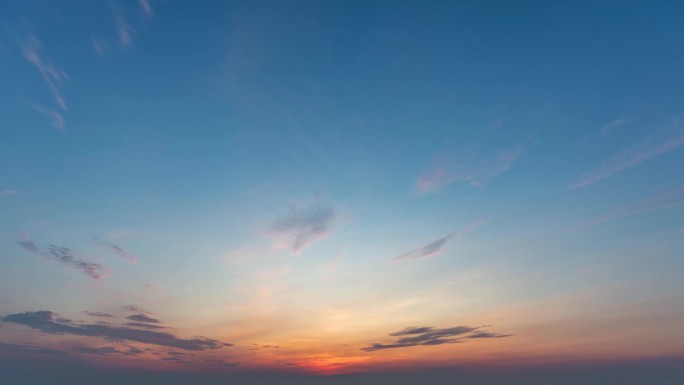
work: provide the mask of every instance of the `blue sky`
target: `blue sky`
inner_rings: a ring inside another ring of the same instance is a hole
[[[682,4],[671,2],[553,2],[269,1],[30,1],[0,3],[0,213],[0,351],[4,355],[21,350],[24,359],[108,366],[103,359],[115,356],[116,367],[169,370],[226,364],[225,371],[295,371],[326,374],[447,366],[456,361],[469,365],[558,364],[681,357],[684,287],[682,276],[684,173]],[[181,357],[172,351],[197,334],[232,346],[208,345]],[[99,330],[85,312],[105,313],[111,329]],[[431,327],[416,340],[400,336],[408,327]],[[134,337],[158,324],[171,336]],[[152,314],[157,322],[132,326],[121,323]],[[65,353],[56,358],[30,350],[27,345]],[[131,337],[112,343],[113,330]]]

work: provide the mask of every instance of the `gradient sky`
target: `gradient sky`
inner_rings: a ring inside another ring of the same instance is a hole
[[[145,373],[260,374],[271,376],[390,373],[460,367],[481,370],[600,364],[604,374],[619,362],[684,362],[684,52],[684,2],[414,1],[46,1],[0,1],[0,356],[17,373],[51,365],[73,367],[72,385],[81,369]]]

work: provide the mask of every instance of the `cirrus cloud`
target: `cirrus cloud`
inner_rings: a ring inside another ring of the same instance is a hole
[[[271,228],[273,235],[277,238],[283,240],[291,250],[293,254],[298,254],[308,247],[312,244],[328,236],[332,231],[333,224],[336,218],[336,212],[334,208],[328,205],[316,203],[292,208],[287,214],[276,221]]]
[[[485,219],[472,224],[459,231],[439,239],[419,248],[393,258],[394,261],[426,258],[440,254],[447,242],[453,239],[457,239],[466,234],[484,225],[489,222],[489,219]]]
[[[671,209],[684,206],[684,186],[675,189],[664,192],[640,201],[634,204],[616,209],[611,212],[591,218],[576,225],[575,228],[579,229],[607,222],[637,215]]]
[[[25,250],[39,255],[47,259],[55,261],[73,269],[78,270],[94,279],[99,279],[104,277],[106,270],[103,265],[93,262],[86,261],[86,257],[81,255],[66,247],[51,245],[46,249],[39,248],[33,241],[26,239],[22,239],[16,243]]]
[[[653,134],[623,149],[605,162],[598,168],[590,172],[585,174],[576,182],[569,187],[572,189],[579,189],[601,181],[615,174],[637,166],[647,161],[684,146],[684,126],[680,119],[675,119],[664,128],[659,130]]]
[[[117,245],[106,241],[98,237],[93,237],[93,242],[97,245],[105,249],[110,251],[128,261],[133,264],[138,264],[138,258],[134,255]]]
[[[461,153],[456,156],[452,155],[448,158],[442,157],[434,160],[431,166],[420,175],[416,182],[415,189],[416,194],[425,194],[437,192],[442,190],[452,183],[463,182],[474,187],[482,187],[503,173],[510,169],[522,153],[523,146],[516,147],[496,152],[483,152],[472,150]]]

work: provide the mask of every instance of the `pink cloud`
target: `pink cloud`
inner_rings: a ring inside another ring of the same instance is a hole
[[[63,110],[67,110],[66,101],[62,94],[60,89],[63,82],[68,77],[65,72],[59,69],[52,63],[50,59],[42,55],[43,45],[36,37],[28,37],[21,45],[23,57],[38,70],[50,92],[57,103]]]
[[[463,182],[475,187],[480,187],[484,186],[497,177],[511,168],[522,152],[522,146],[495,153],[482,153],[478,151],[469,151],[450,159],[440,159],[434,162],[432,166],[421,175],[416,182],[415,193],[420,194],[426,194],[440,191],[452,183]]]
[[[27,104],[36,111],[40,113],[45,116],[51,120],[53,126],[58,129],[61,133],[65,133],[65,121],[62,115],[57,111],[47,108],[36,103],[30,102],[27,101]]]

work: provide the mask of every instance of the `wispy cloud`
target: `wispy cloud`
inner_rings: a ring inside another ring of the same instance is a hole
[[[129,322],[125,325],[136,328],[155,329],[167,329],[167,327],[151,324],[139,322]]]
[[[96,36],[92,36],[91,39],[91,45],[94,51],[99,55],[104,55],[107,50],[107,42],[103,39],[100,37]]]
[[[128,2],[121,2],[117,1],[110,3],[110,7],[116,36],[115,38],[122,47],[127,48],[132,46],[139,29],[144,27],[146,21],[154,17],[154,8],[151,0],[138,0],[136,5]],[[94,51],[101,56],[107,53],[111,48],[117,44],[106,39],[99,35],[93,35],[90,39],[91,45]]]
[[[267,345],[254,344],[254,346],[258,346],[258,348],[252,348],[256,350],[263,348],[266,349],[278,349],[281,347],[277,345],[273,345],[265,344]]]
[[[230,345],[213,339],[198,337],[187,339],[180,338],[173,334],[166,332],[139,329],[102,323],[77,323],[70,320],[61,318],[55,313],[51,311],[37,311],[35,312],[27,312],[8,315],[2,318],[3,322],[19,324],[45,333],[57,335],[69,335],[95,337],[111,341],[130,341],[160,346],[164,346],[193,351],[199,351],[217,349]]]
[[[123,8],[119,6],[113,7],[114,19],[116,30],[117,36],[120,42],[126,47],[130,47],[133,41],[133,37],[137,32],[133,27],[128,21],[125,15]]]
[[[66,126],[65,121],[61,113],[57,111],[43,106],[39,104],[33,102],[27,101],[26,103],[33,109],[48,118],[51,122],[54,127],[58,129],[61,133],[65,133],[65,128]]]
[[[152,312],[141,307],[133,305],[128,305],[123,307],[125,310],[137,313],[140,313],[148,315],[152,315],[156,314]]]
[[[240,364],[239,362],[229,362],[224,360],[218,359],[210,359],[205,361],[211,363],[219,364],[222,366],[232,367],[236,366]]]
[[[10,188],[6,188],[2,190],[0,190],[0,196],[10,196],[18,194],[18,191],[15,190]]]
[[[90,316],[95,317],[108,318],[112,318],[115,316],[109,313],[100,312],[84,311],[83,313]]]
[[[20,43],[21,48],[24,58],[36,68],[40,74],[53,97],[62,110],[66,110],[67,106],[66,101],[61,91],[61,87],[64,80],[68,78],[67,74],[62,70],[56,67],[52,61],[42,53],[44,46],[37,38],[30,36]]]
[[[153,284],[145,284],[143,287],[143,289],[146,294],[153,295],[159,295],[162,293],[161,292],[160,288]]]
[[[163,361],[173,362],[175,363],[184,364],[189,365],[187,364],[192,364],[192,362],[188,360],[183,357],[173,356],[169,357],[164,357],[160,359]]]
[[[380,350],[396,348],[401,348],[417,346],[425,346],[438,345],[462,342],[471,339],[499,338],[511,336],[481,331],[482,327],[460,326],[441,329],[430,327],[408,327],[402,330],[388,334],[395,340],[385,343],[374,343],[360,350],[370,352]]]
[[[445,237],[439,239],[419,248],[404,254],[398,256],[392,259],[396,261],[403,260],[408,260],[425,258],[437,255],[442,251],[447,242],[453,239],[457,239],[470,232],[484,225],[490,221],[489,219],[485,219],[467,226],[461,230]]]
[[[156,324],[161,322],[158,319],[152,318],[146,315],[142,314],[136,314],[126,317],[126,318],[133,321],[140,322],[148,323],[152,323]]]
[[[47,259],[55,261],[74,269],[80,271],[94,279],[99,279],[103,277],[106,271],[106,269],[101,265],[97,263],[87,261],[80,255],[68,248],[54,245],[50,245],[47,249],[40,249],[34,242],[27,239],[24,239],[17,242],[24,250],[40,255]]]
[[[129,262],[133,264],[138,264],[138,258],[118,245],[105,241],[98,237],[93,237],[93,242],[97,245],[112,252],[117,255],[123,258]]]
[[[665,129],[661,130],[651,137],[647,138],[624,149],[610,159],[602,166],[596,170],[583,176],[579,181],[571,185],[572,189],[582,188],[607,178],[612,175],[636,166],[651,159],[676,149],[684,145],[684,128],[679,119],[674,119]]]
[[[448,241],[454,237],[454,233],[453,235],[446,236],[419,248],[410,252],[400,255],[394,258],[394,260],[415,259],[425,258],[439,254],[442,250],[444,246]]]
[[[609,136],[611,134],[620,127],[629,123],[634,119],[630,118],[623,117],[612,121],[607,124],[603,126],[599,132],[600,136],[605,137]]]
[[[64,356],[68,354],[65,351],[47,348],[37,346],[29,345],[23,345],[4,343],[0,343],[0,349],[9,350],[14,352],[29,353],[34,353],[47,355],[60,356]]]
[[[130,356],[141,355],[139,354],[145,353],[140,349],[130,347],[126,350],[120,350],[114,347],[110,346],[104,346],[102,347],[93,348],[91,347],[79,347],[75,349],[75,352],[85,354],[103,356],[121,355]]]
[[[476,187],[482,187],[501,174],[510,169],[522,153],[523,147],[519,146],[502,151],[491,153],[485,153],[473,150],[464,152],[456,156],[451,155],[448,159],[441,157],[435,160],[431,166],[418,178],[415,188],[416,194],[426,194],[441,191],[452,183],[463,182]]]
[[[277,220],[271,229],[274,235],[285,242],[294,254],[298,254],[313,243],[322,239],[331,233],[333,224],[336,218],[336,211],[330,206],[324,205],[316,203],[311,205],[296,207],[292,209],[283,217]]]
[[[632,216],[684,206],[684,186],[676,189],[664,192],[648,198],[635,204],[620,208],[612,212],[606,214],[600,215],[580,223],[575,226],[577,229]]]
[[[144,14],[151,16],[154,14],[154,11],[149,0],[138,0],[139,5]]]

